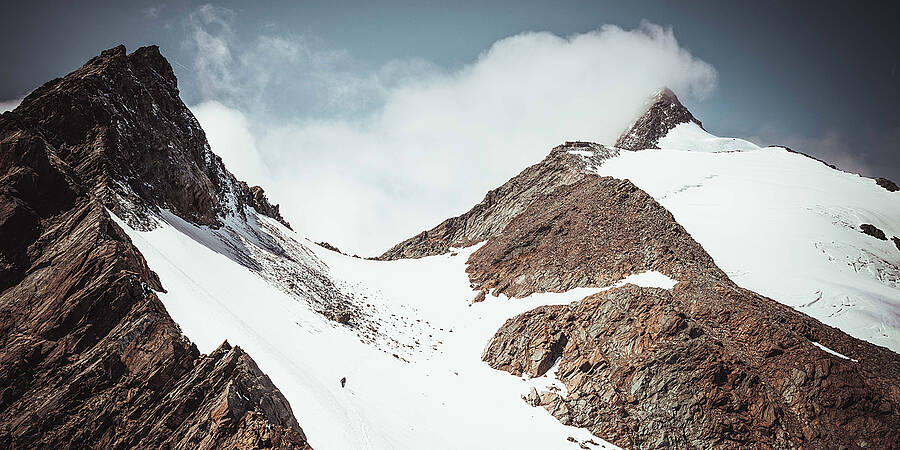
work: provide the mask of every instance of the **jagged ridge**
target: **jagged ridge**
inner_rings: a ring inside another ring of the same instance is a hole
[[[155,47],[146,47],[126,56],[124,46],[105,51],[65,78],[54,80],[30,94],[16,110],[0,116],[0,261],[0,446],[7,448],[131,448],[135,447],[216,448],[309,448],[306,439],[285,398],[242,349],[225,344],[209,355],[200,355],[196,347],[183,337],[154,292],[163,288],[122,229],[115,224],[106,209],[114,210],[137,225],[153,225],[146,215],[165,207],[200,225],[218,226],[222,213],[243,214],[247,205],[266,213],[259,196],[232,177],[210,151],[199,126],[178,98],[173,72]]]
[[[430,230],[425,231],[394,246],[376,259],[387,260],[406,258],[417,258],[445,253],[452,247],[465,247],[497,235],[512,219],[523,211],[534,199],[560,186],[574,183],[583,178],[585,168],[602,164],[602,161],[616,155],[618,151],[594,143],[574,141],[555,147],[543,161],[529,167],[499,187],[488,192],[482,201],[464,214],[446,220]]]
[[[259,186],[252,188],[229,173],[220,158],[210,150],[205,134],[192,114],[180,100],[177,81],[170,65],[155,46],[143,47],[128,55],[123,45],[103,52],[69,75],[49,82],[29,94],[13,112],[28,128],[43,136],[73,170],[107,207],[136,227],[152,227],[146,216],[164,208],[195,224],[216,227],[221,226],[221,218],[231,214],[243,216],[248,206],[289,226],[281,216],[277,206],[270,205]]]

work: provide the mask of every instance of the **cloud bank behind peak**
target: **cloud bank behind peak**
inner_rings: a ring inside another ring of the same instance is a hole
[[[305,38],[272,34],[237,40],[229,24],[238,19],[232,11],[209,9],[190,18],[194,30],[185,46],[197,49],[193,68],[205,100],[192,108],[208,135],[213,148],[237,175],[266,188],[271,199],[282,204],[282,213],[299,231],[314,240],[326,240],[352,253],[372,255],[475,204],[487,191],[544,157],[551,147],[567,140],[589,140],[611,144],[641,110],[649,94],[666,85],[683,97],[701,99],[716,89],[716,69],[680,46],[672,30],[647,22],[629,31],[609,24],[591,32],[562,37],[546,32],[526,32],[497,41],[467,65],[449,70],[423,60],[393,61],[376,69],[361,67],[345,52],[318,49]]]

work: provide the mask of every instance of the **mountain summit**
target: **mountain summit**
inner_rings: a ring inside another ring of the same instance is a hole
[[[287,225],[276,206],[270,205],[258,186],[252,189],[226,170],[220,158],[211,151],[204,132],[192,114],[182,102],[172,68],[156,46],[146,46],[128,55],[123,45],[102,52],[73,73],[43,85],[27,96],[11,115],[11,119],[43,136],[95,196],[114,212],[134,224],[145,219],[148,213],[166,209],[192,223],[216,227],[221,225],[221,218],[233,213],[243,216],[249,206]]]
[[[679,124],[693,122],[702,128],[702,123],[692,115],[690,111],[681,103],[675,93],[667,88],[663,88],[651,97],[647,104],[646,109],[618,139],[615,144],[616,148],[631,150],[656,149],[659,140]]]

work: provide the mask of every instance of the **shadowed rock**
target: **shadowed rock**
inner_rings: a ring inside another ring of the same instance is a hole
[[[890,192],[897,192],[900,188],[897,184],[890,180],[882,177],[877,177],[879,178],[875,178],[876,184],[877,184]]]
[[[0,337],[0,448],[309,448],[305,436],[283,395],[240,348],[226,344],[205,356],[182,335],[154,291],[162,290],[160,282],[123,230],[112,220],[106,208],[117,210],[136,221],[153,208],[168,208],[199,224],[216,225],[216,213],[228,204],[222,200],[244,188],[225,177],[211,177],[221,164],[210,154],[193,116],[171,119],[188,111],[179,100],[172,70],[154,47],[145,47],[127,56],[123,46],[108,50],[65,78],[54,80],[29,95],[15,111],[0,116]],[[176,150],[162,145],[163,141],[181,144]],[[158,127],[159,136],[147,131]]]
[[[888,240],[885,234],[882,230],[871,224],[861,224],[860,229],[863,233],[876,238],[880,240]]]
[[[147,213],[164,208],[197,225],[220,226],[220,218],[230,212],[242,215],[248,205],[288,225],[259,189],[253,190],[226,170],[220,158],[211,151],[201,126],[180,99],[176,79],[171,67],[156,46],[143,47],[128,55],[123,45],[105,51],[65,77],[48,82],[28,95],[12,113],[26,128],[44,136],[59,158],[66,162],[104,205],[138,229],[152,228],[154,222],[146,220]]]

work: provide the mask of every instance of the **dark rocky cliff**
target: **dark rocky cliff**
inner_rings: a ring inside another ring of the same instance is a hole
[[[27,96],[13,113],[23,126],[44,138],[62,161],[67,163],[97,199],[131,224],[140,225],[147,213],[166,208],[187,221],[200,225],[219,226],[221,217],[231,213],[242,215],[247,207],[253,207],[287,225],[275,206],[271,206],[259,188],[252,189],[228,172],[220,158],[210,151],[205,134],[192,114],[180,99],[176,79],[171,67],[156,46],[143,47],[128,55],[123,45],[105,51],[65,77],[48,82]]]
[[[277,218],[277,208],[259,204],[264,197],[230,175],[211,152],[195,119],[181,102],[171,68],[155,47],[144,47],[127,56],[123,46],[106,51],[66,77],[49,82],[28,96],[16,110],[0,116],[0,385],[0,448],[309,448],[306,439],[285,398],[243,350],[226,344],[205,356],[181,334],[155,293],[163,287],[122,229],[109,217],[107,207],[137,225],[153,226],[145,214],[164,207],[192,222],[216,227],[223,212],[241,214],[248,205]]]
[[[658,141],[677,125],[684,123],[693,122],[702,127],[701,122],[692,115],[671,90],[664,88],[652,97],[645,112],[635,120],[629,128],[619,138],[616,142],[615,147],[620,149],[631,150],[657,149]]]

